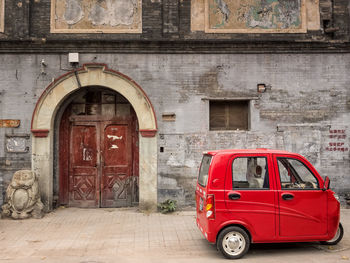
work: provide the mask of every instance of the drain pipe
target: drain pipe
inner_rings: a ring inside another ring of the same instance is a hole
[[[79,53],[68,53],[68,61],[73,68],[75,69],[74,72],[78,85],[79,88],[81,88],[81,85],[79,77],[77,71],[77,69],[79,65]]]
[[[82,87],[80,81],[77,71],[77,69],[75,69],[74,72],[78,85],[79,89]]]

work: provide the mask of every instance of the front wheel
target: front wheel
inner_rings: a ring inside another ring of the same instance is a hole
[[[325,241],[321,241],[321,244],[328,245],[334,245],[338,244],[341,240],[343,236],[344,232],[343,228],[341,223],[339,223],[339,226],[335,235],[331,240]]]
[[[218,248],[225,257],[231,259],[237,259],[243,257],[247,252],[249,248],[250,244],[250,239],[246,231],[239,227],[235,226],[231,226],[223,230],[219,235],[217,241],[217,246]]]

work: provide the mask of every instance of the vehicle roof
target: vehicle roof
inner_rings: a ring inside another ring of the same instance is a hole
[[[289,154],[299,155],[299,154],[291,152],[281,150],[262,148],[258,148],[256,149],[234,149],[216,150],[212,150],[204,152],[203,154],[217,155],[218,154],[237,154],[241,153],[248,154]]]

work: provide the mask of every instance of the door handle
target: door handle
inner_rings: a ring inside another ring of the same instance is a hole
[[[282,198],[285,200],[292,200],[294,197],[294,195],[292,194],[282,194]]]
[[[228,196],[230,200],[236,200],[240,199],[241,195],[237,193],[232,193],[228,195]]]

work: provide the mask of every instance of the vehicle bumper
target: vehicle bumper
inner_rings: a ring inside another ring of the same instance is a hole
[[[210,224],[208,221],[208,227],[202,226],[199,219],[197,217],[196,222],[199,229],[207,240],[211,243],[216,243],[216,236],[215,232],[211,231],[210,230]]]

